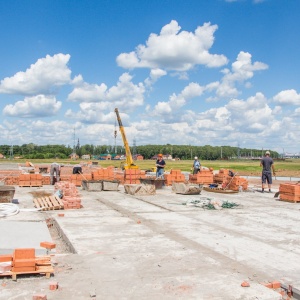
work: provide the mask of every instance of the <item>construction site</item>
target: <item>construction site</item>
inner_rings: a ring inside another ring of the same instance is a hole
[[[296,182],[273,181],[273,193],[261,193],[257,187],[261,180],[248,180],[240,176],[229,176],[228,170],[203,170],[196,175],[188,174],[175,169],[165,173],[163,181],[154,179],[153,174],[137,169],[102,168],[91,164],[82,165],[82,174],[72,174],[72,166],[63,166],[59,181],[50,186],[49,165],[27,166],[10,163],[0,164],[1,196],[0,224],[2,233],[0,237],[0,299],[184,299],[300,299],[300,268],[297,263],[300,257],[299,244],[299,233],[300,185]]]
[[[252,300],[300,299],[299,234],[300,182],[273,180],[272,191],[261,192],[261,178],[246,178],[228,169],[215,170],[203,166],[195,173],[172,169],[159,175],[156,171],[161,166],[158,160],[152,171],[141,170],[133,161],[120,117],[116,109],[120,130],[126,151],[126,160],[121,168],[101,166],[90,161],[75,165],[43,164],[35,165],[30,162],[22,165],[11,162],[0,163],[0,291],[0,300],[109,299],[189,299],[218,300],[247,299]]]

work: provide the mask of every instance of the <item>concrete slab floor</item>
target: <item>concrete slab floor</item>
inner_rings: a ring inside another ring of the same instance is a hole
[[[2,224],[20,220],[29,222],[33,219],[52,219],[75,250],[76,254],[64,253],[57,250],[53,260],[55,267],[55,274],[50,280],[59,282],[59,290],[49,291],[49,280],[42,276],[32,276],[20,277],[16,283],[9,278],[0,278],[0,299],[32,299],[33,293],[46,293],[48,299],[198,299],[208,300],[257,299],[267,300],[281,299],[279,293],[259,283],[277,280],[300,288],[300,268],[298,262],[300,258],[299,239],[300,230],[299,221],[299,204],[276,201],[273,194],[250,192],[229,195],[210,193],[202,191],[200,195],[182,195],[174,194],[169,186],[159,190],[152,196],[135,197],[125,194],[121,185],[119,192],[90,192],[79,189],[82,197],[83,208],[78,210],[64,210],[64,217],[57,216],[61,211],[37,212],[21,212],[15,216],[0,220]],[[204,200],[208,198],[226,200],[240,204],[236,209],[209,210],[185,204],[191,200]],[[33,207],[32,198],[29,192],[36,188],[17,188],[15,198],[19,199],[20,207]],[[250,287],[246,288],[240,287],[244,279],[250,283]],[[50,185],[39,189],[54,189]]]

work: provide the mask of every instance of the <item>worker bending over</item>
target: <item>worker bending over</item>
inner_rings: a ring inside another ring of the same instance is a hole
[[[82,174],[82,166],[79,164],[78,164],[74,166],[73,169],[73,174]]]
[[[163,178],[164,170],[164,168],[166,164],[164,160],[163,161],[163,157],[162,154],[158,154],[158,158],[156,162],[156,166],[157,170],[156,171],[156,178]]]
[[[55,182],[59,182],[60,181],[60,177],[61,165],[55,162],[51,164],[50,171],[50,184],[53,185],[54,185]],[[54,174],[55,172],[55,176],[54,178]]]

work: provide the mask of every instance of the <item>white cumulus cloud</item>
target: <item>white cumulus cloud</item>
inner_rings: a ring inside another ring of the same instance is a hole
[[[203,26],[198,26],[195,32],[182,31],[176,20],[172,20],[169,24],[165,25],[161,30],[160,34],[151,33],[145,45],[139,45],[136,50],[129,53],[121,53],[116,60],[118,65],[124,68],[132,69],[133,68],[149,68],[154,69],[159,68],[168,70],[185,71],[192,69],[196,65],[204,65],[208,67],[219,67],[225,65],[228,61],[224,55],[213,54],[208,53],[214,42],[214,33],[218,27],[217,25],[212,25],[209,23],[204,23]]]
[[[298,94],[296,90],[292,89],[288,90],[285,90],[280,92],[276,95],[273,98],[275,102],[284,105],[300,105],[300,94]]]
[[[56,88],[64,85],[70,82],[71,71],[68,67],[67,64],[70,58],[69,54],[57,54],[53,56],[48,55],[44,58],[38,59],[36,63],[31,65],[25,72],[20,71],[13,76],[4,78],[0,83],[0,93],[13,94],[29,95],[42,94],[50,94],[54,92]]]
[[[5,106],[2,113],[6,116],[26,118],[39,117],[43,117],[52,116],[56,114],[59,110],[61,108],[62,102],[55,100],[57,99],[53,96],[38,95],[31,97],[25,97],[23,101],[18,101],[14,104],[10,104]]]
[[[93,102],[102,104],[102,108],[112,108],[117,105],[118,106],[125,106],[130,109],[143,105],[144,99],[145,87],[143,83],[134,84],[132,81],[133,77],[128,73],[123,73],[119,78],[119,80],[116,85],[109,88],[103,83],[99,85],[95,84],[90,84],[83,82],[80,78],[76,81],[76,85],[74,89],[68,96],[68,100],[72,101],[85,102],[92,103]]]

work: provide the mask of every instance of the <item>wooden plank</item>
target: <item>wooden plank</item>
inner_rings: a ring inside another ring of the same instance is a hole
[[[36,198],[33,199],[34,205],[37,209],[40,209],[40,205]]]
[[[57,196],[55,196],[56,200],[59,204],[62,209],[64,208],[64,204],[61,199]]]
[[[59,203],[57,202],[55,197],[54,196],[50,196],[49,199],[49,200],[52,204],[55,209],[59,209],[60,207]]]
[[[20,272],[15,272],[9,271],[4,273],[0,273],[0,277],[8,276],[12,276],[12,280],[16,281],[17,279],[17,275],[23,275],[28,274],[26,275],[35,274],[45,274],[46,276],[46,278],[50,278],[51,274],[55,273],[54,272],[54,270],[52,266],[37,266],[36,269],[36,271]]]
[[[51,202],[49,197],[43,197],[44,201],[47,205],[49,210],[54,210],[55,208],[55,207],[52,202]]]
[[[41,200],[40,198],[37,198],[35,199],[37,204],[37,208],[44,210],[45,210],[44,204]]]
[[[49,207],[47,203],[44,198],[43,196],[41,199],[40,197],[41,202],[43,203],[44,209],[45,210],[49,210]]]

